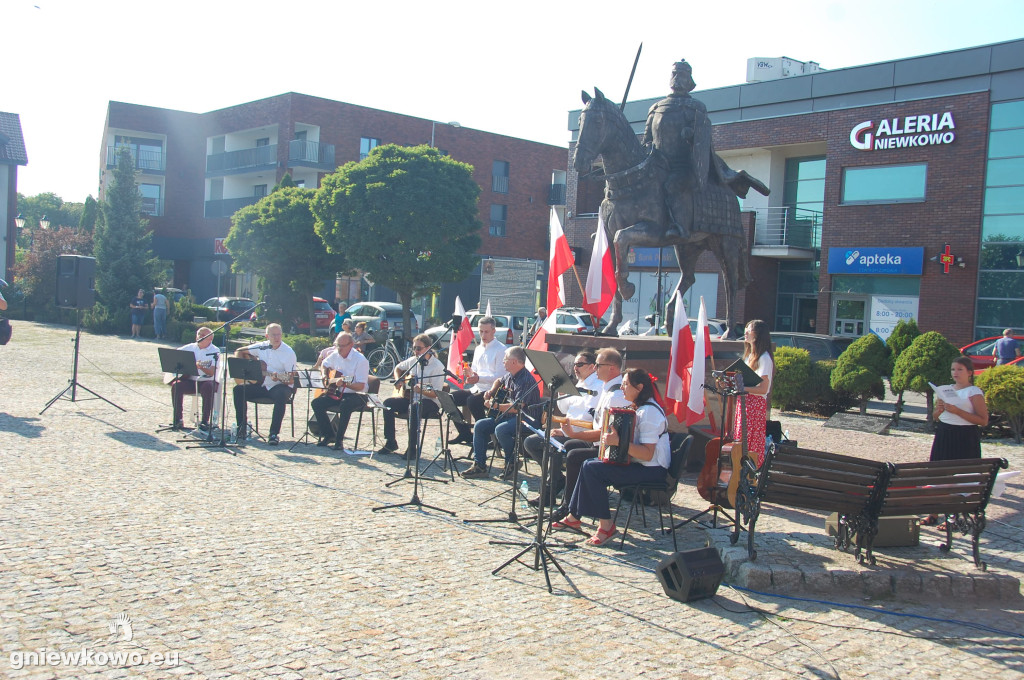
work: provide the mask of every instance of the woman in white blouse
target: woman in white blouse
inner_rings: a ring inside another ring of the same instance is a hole
[[[603,459],[598,458],[585,461],[569,504],[569,514],[562,520],[553,524],[553,528],[580,529],[583,516],[593,517],[599,521],[598,531],[588,539],[587,544],[598,546],[605,544],[616,534],[609,507],[607,487],[612,484],[653,483],[664,480],[671,459],[667,420],[663,411],[656,401],[653,382],[648,374],[641,369],[633,368],[623,374],[622,389],[624,397],[634,405],[636,416],[632,440],[628,447],[630,463],[626,465],[609,464]],[[613,431],[602,434],[602,443],[610,446],[619,445],[619,434]]]

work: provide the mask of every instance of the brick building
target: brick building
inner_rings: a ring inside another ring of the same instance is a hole
[[[898,318],[916,318],[922,330],[938,330],[956,344],[1000,333],[1004,327],[1024,327],[1024,39],[950,52],[694,92],[707,107],[712,122],[715,150],[735,169],[745,169],[771,187],[769,198],[752,191],[741,203],[750,245],[754,282],[740,299],[740,317],[765,319],[773,330],[815,331],[856,337],[872,331],[885,338]],[[601,196],[600,181],[582,179],[570,168],[567,183],[567,234],[572,246],[588,245]],[[697,294],[706,297],[711,315],[724,315],[724,300],[717,261],[707,252],[700,261],[689,309],[696,309]],[[659,98],[626,103],[625,112],[636,133],[642,133],[648,110]],[[651,298],[651,267],[637,270],[638,297]],[[626,301],[625,314],[641,320],[650,304],[639,300]],[[652,264],[650,253],[636,252],[636,263]],[[570,128],[576,140],[578,111],[570,112]],[[674,273],[664,288],[675,287]],[[672,64],[664,64],[666,82]]]
[[[0,112],[0,218],[4,219],[3,238],[4,242],[3,255],[0,259],[0,278],[7,280],[9,268],[15,264],[15,247],[18,235],[17,216],[17,184],[18,166],[28,164],[27,155],[19,115],[15,113]]]
[[[193,113],[119,102],[109,102],[99,162],[101,197],[110,178],[117,148],[128,145],[135,161],[143,204],[154,232],[155,255],[174,262],[173,286],[191,287],[199,301],[218,293],[214,261],[230,259],[219,241],[227,235],[232,213],[266,195],[287,171],[299,185],[316,189],[324,176],[346,162],[359,160],[377,145],[391,143],[403,145],[430,144],[474,168],[474,176],[480,186],[479,217],[483,223],[481,257],[524,258],[545,262],[549,205],[564,206],[565,148],[553,146],[463,127],[295,93],[288,93],[207,113]],[[480,268],[466,281],[445,288],[440,309],[452,307],[444,301],[459,291],[467,305],[476,303]],[[220,282],[220,295],[255,294],[252,277],[230,275]],[[338,282],[341,298],[360,298],[359,278]],[[334,281],[325,281],[324,296],[335,298]],[[389,291],[376,290],[377,299],[391,299]]]

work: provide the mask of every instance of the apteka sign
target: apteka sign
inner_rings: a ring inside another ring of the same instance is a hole
[[[853,127],[850,133],[850,143],[854,148],[865,151],[946,144],[952,143],[955,139],[955,122],[951,111],[947,111],[941,114],[937,113],[905,116],[901,118],[882,119],[876,126],[874,121],[864,121]]]

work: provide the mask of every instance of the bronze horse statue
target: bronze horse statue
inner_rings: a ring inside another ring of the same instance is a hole
[[[579,118],[579,130],[572,166],[581,176],[590,171],[597,156],[603,158],[606,186],[600,209],[609,243],[613,243],[618,291],[612,306],[612,316],[604,331],[613,334],[622,317],[622,301],[633,296],[635,288],[628,280],[629,268],[627,256],[630,247],[674,247],[681,275],[675,290],[683,295],[695,282],[694,268],[702,251],[711,250],[718,259],[725,277],[727,329],[733,329],[736,294],[752,281],[748,265],[749,248],[743,233],[737,196],[729,187],[721,183],[707,182],[701,189],[697,182],[684,183],[684,205],[689,207],[682,213],[670,215],[666,197],[666,181],[669,171],[668,163],[657,150],[644,148],[620,109],[595,88],[595,97],[581,93],[585,106]],[[668,320],[674,318],[670,309],[665,315]]]

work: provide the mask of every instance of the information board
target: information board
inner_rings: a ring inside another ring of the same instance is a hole
[[[483,259],[481,263],[479,309],[484,310],[490,300],[492,313],[533,317],[536,312],[537,286],[538,276],[541,270],[539,262],[528,260]]]
[[[886,342],[893,329],[900,320],[907,321],[916,320],[918,315],[919,297],[915,296],[900,296],[874,295],[871,299],[870,318],[869,322],[870,330]]]

